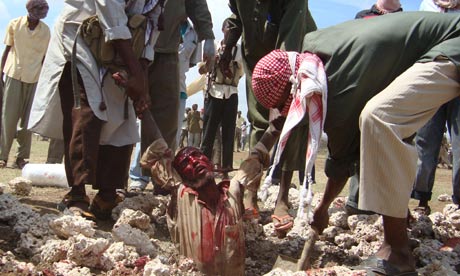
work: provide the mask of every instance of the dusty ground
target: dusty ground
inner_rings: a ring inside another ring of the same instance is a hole
[[[303,244],[297,244],[293,245],[289,239],[284,239],[280,240],[275,237],[268,237],[265,239],[260,239],[247,241],[247,256],[249,259],[247,262],[247,275],[260,275],[271,270],[277,256],[279,253],[290,255],[294,257],[299,257],[300,251],[292,252],[294,248],[301,248]],[[49,213],[58,213],[56,206],[66,192],[66,190],[61,188],[45,187],[34,187],[30,196],[20,198],[21,202],[29,205],[36,211],[42,214]],[[442,210],[446,203],[437,201],[438,194],[451,194],[451,170],[440,168],[437,172],[433,198],[431,205],[433,212]],[[0,221],[0,252],[12,251],[16,246],[16,242],[18,238],[5,223]],[[30,163],[44,163],[49,142],[34,138],[32,148]],[[316,165],[317,184],[313,187],[315,192],[322,192],[326,181],[323,171],[326,152],[323,146]],[[21,171],[10,167],[0,171],[0,183],[7,184],[9,180],[21,175]],[[169,248],[164,248],[165,251],[169,251],[172,255],[174,251],[173,245],[168,242],[167,228],[158,229],[156,238],[164,242],[163,246]],[[248,152],[239,152],[234,154],[234,167],[237,167],[243,161]],[[99,221],[96,226],[102,230],[110,231],[114,222],[105,222]],[[265,223],[270,220],[271,210],[262,210],[261,214]],[[14,160],[15,147],[12,148],[10,156],[10,161]],[[410,201],[411,208],[416,207],[416,201]],[[342,192],[341,196],[346,196],[348,192],[347,188]],[[146,192],[151,192],[153,186],[149,185]],[[350,262],[343,265],[356,265],[356,262]],[[293,182],[298,184],[298,179],[295,175]],[[331,259],[329,265],[339,261]],[[94,195],[94,191],[90,190],[90,197]],[[317,263],[318,267],[326,264]]]

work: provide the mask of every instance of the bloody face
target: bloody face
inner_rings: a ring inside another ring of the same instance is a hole
[[[209,160],[199,149],[192,147],[185,147],[178,152],[173,162],[173,167],[179,174],[186,183],[191,183],[196,182],[201,179],[203,179],[209,175],[209,173],[212,173],[212,164]]]

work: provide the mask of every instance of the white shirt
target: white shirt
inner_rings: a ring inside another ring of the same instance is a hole
[[[209,90],[209,93],[212,97],[220,99],[227,99],[234,94],[238,94],[238,87],[230,85],[221,84],[217,84],[214,82],[212,82],[212,85]],[[243,67],[242,62],[241,47],[238,43],[236,46],[237,47],[236,54],[234,59],[237,63],[240,69],[241,68]],[[221,48],[221,44],[222,40],[216,45],[216,51],[217,53],[222,52]]]

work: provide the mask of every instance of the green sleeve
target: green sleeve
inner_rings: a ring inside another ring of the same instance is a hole
[[[300,51],[302,47],[302,42],[306,33],[313,31],[317,29],[316,25],[308,9],[308,0],[288,0],[284,2],[284,11],[279,24],[279,31],[276,48],[289,51]]]
[[[201,41],[207,39],[214,39],[215,37],[212,28],[213,27],[211,15],[208,8],[206,0],[197,0],[193,1],[189,0],[185,2],[186,13],[193,23],[195,29],[198,35],[198,40]]]

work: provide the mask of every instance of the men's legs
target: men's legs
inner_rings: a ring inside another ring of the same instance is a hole
[[[142,174],[142,170],[140,166],[141,152],[141,144],[142,143],[138,142],[135,147],[134,157],[129,168],[129,177],[131,180],[128,191],[140,191],[144,190],[147,185],[149,181],[149,177],[147,176],[143,176]],[[140,123],[142,122],[139,120],[136,121],[139,131],[139,135],[141,131]]]
[[[208,159],[212,160],[212,153],[217,130],[222,119],[223,109],[222,111],[223,105],[223,100],[219,99],[209,96],[206,102],[205,107],[205,112],[203,120],[203,142],[201,146],[201,150],[208,158]]]
[[[222,167],[225,168],[233,168],[233,150],[234,146],[235,126],[235,122],[237,113],[238,101],[238,94],[233,94],[230,98],[226,99],[223,110],[222,127],[222,152],[223,150]]]
[[[85,184],[96,184],[96,179],[95,169],[97,164],[99,149],[99,143],[100,131],[102,127],[102,121],[95,116],[89,105],[81,77],[79,76],[81,103],[81,109],[73,109],[74,103],[72,83],[70,68],[70,63],[66,63],[59,85],[59,89],[61,101],[61,106],[63,114],[63,132],[65,153],[64,157],[67,180],[71,189],[70,194],[78,196],[85,196]]]
[[[34,96],[36,85],[36,83],[30,84],[23,83],[21,91],[22,97],[22,102],[16,104],[22,105],[21,106],[20,120],[19,122],[17,132],[17,138],[18,148],[16,156],[16,165],[20,168],[25,164],[23,159],[29,159],[30,155],[31,145],[31,138],[32,134],[27,128],[30,112]]]
[[[416,63],[402,74],[385,89],[374,97],[367,103],[360,116],[359,124],[361,130],[360,169],[360,194],[359,209],[370,210],[383,215],[384,227],[384,241],[376,256],[386,260],[402,271],[413,271],[415,266],[414,260],[409,248],[406,226],[407,207],[414,180],[417,154],[414,146],[405,140],[410,137],[431,118],[442,104],[460,95],[457,68],[452,62],[444,60],[438,60],[427,63]]]
[[[150,109],[154,119],[160,130],[163,137],[170,148],[174,151],[176,147],[176,135],[178,127],[177,124],[178,120],[179,94],[180,90],[179,85],[179,77],[178,54],[177,52],[173,53],[155,53],[155,58],[153,63],[149,68],[149,89],[152,105]]]
[[[62,163],[62,161],[64,154],[64,141],[60,139],[52,139],[54,138],[50,139],[48,150],[47,159],[46,164],[51,164]]]
[[[23,109],[21,104],[23,101],[22,85],[23,83],[19,81],[6,76],[2,110],[2,126],[0,140],[0,160],[7,161],[12,144],[14,138],[15,138],[17,130],[17,125],[21,115]]]
[[[446,121],[447,109],[447,104],[443,104],[435,114],[422,128],[418,130],[415,139],[415,144],[418,156],[416,177],[414,186],[411,197],[419,200],[419,206],[427,208],[428,206],[428,201],[431,200],[433,186],[435,179],[435,174],[438,162],[438,158]]]
[[[458,97],[449,102],[449,111],[450,115],[448,121],[450,133],[452,150],[453,159],[452,180],[453,193],[452,198],[454,204],[460,205],[460,98]]]

